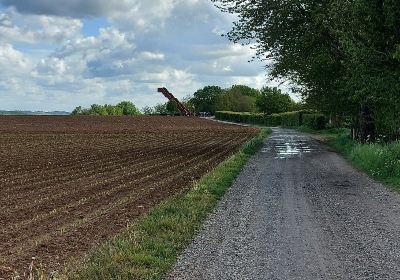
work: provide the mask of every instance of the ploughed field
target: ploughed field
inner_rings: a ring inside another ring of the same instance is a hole
[[[258,129],[228,125],[197,118],[175,117],[22,117],[0,117],[0,278],[9,278],[14,272],[25,273],[33,259],[36,265],[42,263],[47,271],[60,270],[67,261],[81,257],[97,244],[118,233],[153,206],[165,198],[189,188],[193,182],[239,149],[242,144],[257,134]]]

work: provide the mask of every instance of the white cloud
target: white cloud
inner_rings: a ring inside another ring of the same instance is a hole
[[[247,46],[234,45],[218,34],[229,29],[232,17],[222,14],[207,0],[124,0],[120,1],[84,0],[58,1],[48,0],[26,1],[0,0],[2,4],[13,6],[0,12],[0,91],[2,95],[2,109],[70,110],[79,105],[87,106],[93,103],[116,103],[125,99],[132,100],[140,107],[165,101],[163,96],[156,92],[159,86],[166,86],[180,98],[191,94],[201,87],[214,84],[224,87],[242,83],[254,87],[262,87],[266,81],[262,63],[247,63],[255,53]],[[87,36],[83,34],[83,25],[94,16],[106,16],[109,27],[103,27]],[[51,47],[41,46],[50,43]]]
[[[82,23],[79,19],[74,19],[43,15],[22,15],[16,12],[12,9],[8,9],[7,11],[0,13],[0,41],[14,43],[14,42],[37,43],[61,43],[69,39],[79,36],[82,27]]]
[[[140,57],[145,60],[163,60],[165,59],[165,55],[161,53],[157,53],[145,51],[145,52],[140,53]]]
[[[32,66],[31,62],[28,58],[24,56],[24,54],[17,50],[13,48],[12,44],[4,43],[0,43],[0,74],[2,79],[5,79],[7,77],[20,77],[26,75],[31,70]]]

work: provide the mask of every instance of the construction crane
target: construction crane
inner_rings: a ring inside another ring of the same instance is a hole
[[[162,93],[169,101],[174,101],[177,105],[177,107],[180,112],[182,116],[193,116],[193,115],[178,99],[164,87],[165,88],[158,88],[158,92]]]

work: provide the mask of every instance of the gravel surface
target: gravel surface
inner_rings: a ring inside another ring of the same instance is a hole
[[[364,174],[354,169],[342,158],[307,135],[291,130],[277,128],[265,144],[262,151],[251,159],[230,190],[207,220],[199,234],[179,259],[168,279],[239,279],[309,279],[400,279],[400,195],[387,189]]]

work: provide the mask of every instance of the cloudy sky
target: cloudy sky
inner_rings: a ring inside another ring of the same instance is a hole
[[[66,1],[44,0],[0,0],[0,110],[70,110],[79,105],[88,106],[94,103],[107,103],[114,104],[122,100],[132,100],[139,108],[165,101],[157,91],[157,87],[164,86],[181,98],[206,85],[218,85],[222,87],[228,87],[234,84],[243,84],[259,88],[267,83],[264,66],[261,62],[247,63],[253,55],[251,48],[233,44],[219,35],[229,30],[234,19],[231,15],[223,14],[208,0],[70,0]]]

